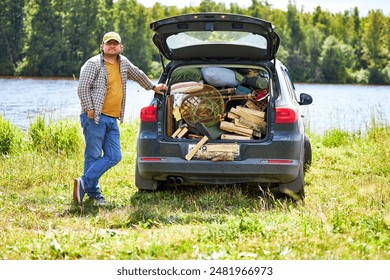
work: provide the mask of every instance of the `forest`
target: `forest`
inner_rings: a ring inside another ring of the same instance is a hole
[[[103,34],[108,31],[116,31],[121,35],[124,47],[123,54],[151,77],[157,78],[161,69],[160,56],[151,39],[153,34],[149,27],[149,23],[163,18],[181,14],[201,12],[220,12],[244,14],[272,22],[281,38],[281,46],[276,57],[290,69],[290,73],[295,82],[326,83],[390,84],[390,16],[384,14],[382,10],[370,10],[367,15],[362,16],[357,6],[334,15],[319,5],[313,12],[305,12],[299,9],[292,0],[287,6],[286,11],[272,7],[267,1],[253,0],[251,6],[246,8],[234,3],[227,6],[217,1],[204,0],[197,6],[188,6],[181,8],[174,6],[166,6],[156,3],[151,9],[142,5],[142,1],[128,0],[0,0],[0,76],[78,77],[81,65],[90,57],[98,53]]]

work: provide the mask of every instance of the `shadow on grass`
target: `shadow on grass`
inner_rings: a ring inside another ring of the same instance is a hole
[[[191,187],[181,186],[170,186],[158,191],[139,191],[134,194],[131,199],[131,211],[126,222],[120,223],[112,226],[117,228],[126,227],[124,228],[135,227],[150,228],[164,225],[179,224],[179,225],[211,223],[222,223],[243,212],[251,212],[268,211],[277,207],[283,207],[286,203],[282,200],[276,199],[269,193],[262,192],[258,187],[233,185],[235,186],[209,186],[202,186]]]
[[[166,225],[179,224],[179,225],[211,223],[222,223],[243,212],[250,213],[264,212],[278,208],[283,209],[287,209],[294,203],[289,200],[279,197],[275,197],[269,192],[265,192],[257,187],[245,185],[216,185],[184,186],[168,186],[155,191],[144,191],[140,190],[134,193],[129,200],[103,206],[95,206],[91,200],[86,199],[81,206],[73,203],[69,209],[62,215],[67,216],[96,217],[103,212],[110,212],[114,215],[125,216],[110,221],[110,228],[129,228],[133,227],[152,228]]]

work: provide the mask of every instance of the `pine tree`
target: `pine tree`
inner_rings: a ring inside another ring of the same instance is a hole
[[[24,0],[0,0],[0,54],[0,75],[13,75],[16,67],[16,63],[21,59],[24,35],[23,28],[23,16]]]

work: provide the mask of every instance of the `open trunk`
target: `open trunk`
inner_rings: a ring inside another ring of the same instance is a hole
[[[236,145],[227,145],[227,143],[234,143],[238,141],[253,141],[260,142],[265,140],[268,136],[267,117],[267,110],[271,92],[270,77],[268,70],[262,67],[218,66],[182,66],[173,70],[168,81],[169,91],[166,100],[166,127],[165,131],[167,139],[173,139],[177,141],[189,139],[211,143],[219,143],[219,149],[213,149],[208,146],[193,146],[198,150],[193,152],[195,157],[203,159],[220,160],[234,160]]]

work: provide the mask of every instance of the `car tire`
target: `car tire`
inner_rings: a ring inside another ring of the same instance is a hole
[[[154,180],[146,179],[140,175],[138,170],[138,166],[136,164],[135,173],[135,184],[138,189],[141,190],[153,191],[157,189],[158,185],[158,181]]]
[[[285,183],[279,184],[278,189],[278,193],[280,193],[294,200],[295,201],[303,200],[305,195],[304,192],[304,177],[303,164],[301,164],[299,168],[299,170],[298,175],[296,179],[288,183]]]
[[[312,150],[311,143],[306,134],[304,137],[304,172],[305,172],[309,169],[312,162]]]

